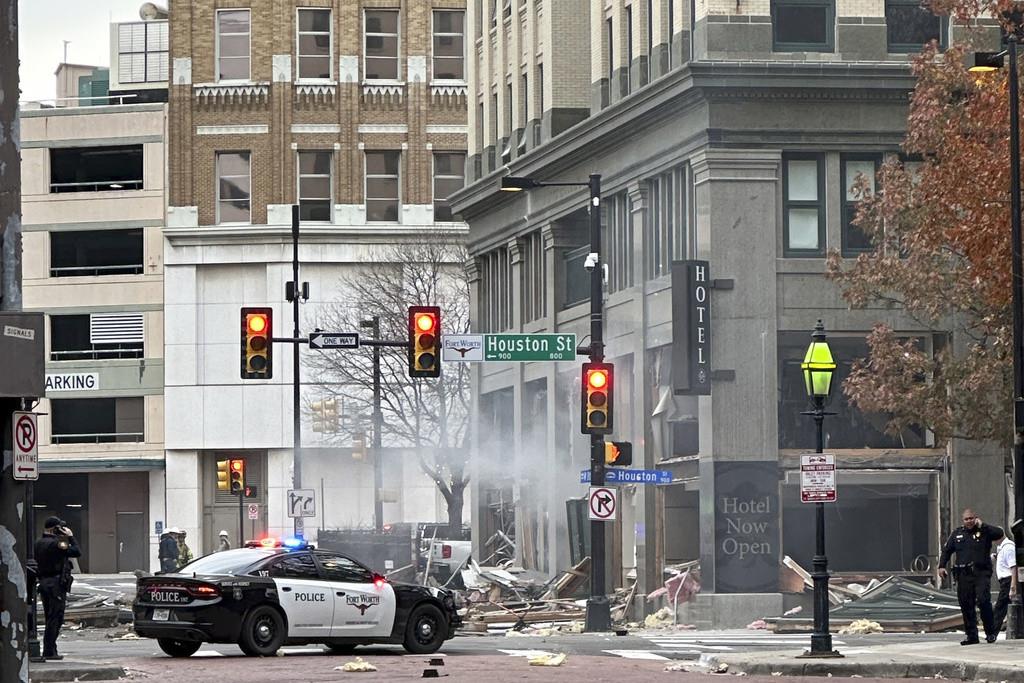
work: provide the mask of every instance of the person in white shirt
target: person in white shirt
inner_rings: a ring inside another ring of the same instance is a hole
[[[1001,629],[1010,603],[1018,593],[1016,563],[1016,550],[1013,541],[1008,537],[1004,537],[997,547],[995,555],[995,571],[999,584],[999,594],[994,609],[995,632],[998,633]]]

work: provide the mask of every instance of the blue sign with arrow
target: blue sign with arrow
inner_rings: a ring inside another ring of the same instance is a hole
[[[606,468],[606,484],[671,484],[673,480],[672,472],[664,470],[640,470],[620,468]],[[590,469],[581,471],[580,483],[585,484],[590,483],[591,479]]]

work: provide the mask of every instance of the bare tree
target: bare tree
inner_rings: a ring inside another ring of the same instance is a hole
[[[441,334],[460,334],[469,332],[469,289],[464,270],[467,254],[460,234],[436,233],[420,243],[395,245],[376,255],[375,260],[341,278],[339,290],[344,297],[324,307],[316,325],[330,331],[359,331],[360,323],[379,316],[381,338],[401,341],[408,338],[408,307],[414,305],[438,305],[441,309]],[[461,532],[465,490],[468,484],[469,369],[466,363],[446,363],[438,379],[409,378],[408,373],[408,351],[404,348],[381,348],[381,411],[383,415],[382,443],[386,446],[414,449],[423,472],[433,480],[446,501],[450,533]],[[338,430],[328,440],[348,442],[365,430],[372,408],[373,367],[371,347],[363,346],[357,351],[308,353],[307,364],[322,381],[325,392],[336,398],[347,417],[361,411],[365,420],[342,419]]]

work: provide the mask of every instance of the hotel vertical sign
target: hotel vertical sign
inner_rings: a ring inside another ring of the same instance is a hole
[[[673,326],[673,358],[672,380],[674,393],[684,395],[707,395],[711,393],[710,288],[709,266],[708,261],[689,260],[673,262],[671,271]]]

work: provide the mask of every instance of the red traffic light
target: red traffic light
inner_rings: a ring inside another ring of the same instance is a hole
[[[247,321],[249,330],[251,333],[258,334],[264,332],[267,327],[267,316],[262,314],[250,314]]]
[[[241,460],[231,460],[231,469],[234,471],[239,472],[243,470],[243,464]]]
[[[439,307],[433,306],[411,306],[408,311],[409,337],[409,377],[440,377],[440,345],[441,311]]]
[[[419,332],[432,332],[436,323],[434,316],[428,313],[418,313],[415,318],[415,323],[416,327]]]
[[[581,406],[581,431],[585,434],[607,434],[613,431],[612,416],[613,367],[610,363],[584,363],[583,368]]]
[[[608,384],[608,374],[606,370],[602,369],[596,369],[588,371],[588,378],[587,376],[588,385],[593,389],[602,389]]]

